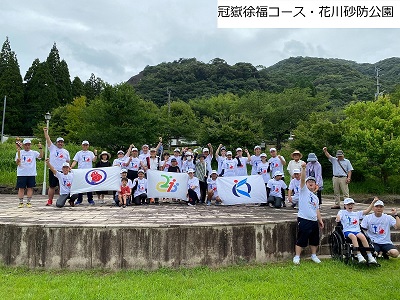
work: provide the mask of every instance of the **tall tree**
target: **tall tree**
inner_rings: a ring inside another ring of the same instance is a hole
[[[56,86],[53,78],[50,73],[47,62],[42,63],[36,58],[28,70],[24,79],[26,81],[25,90],[25,98],[27,110],[26,117],[27,117],[26,126],[31,129],[31,128],[35,127],[38,122],[43,120],[43,117],[46,112],[50,111],[59,105]]]
[[[55,83],[57,91],[57,99],[60,105],[63,105],[72,101],[71,88],[71,83],[69,71],[67,63],[63,60],[60,59],[59,51],[57,48],[56,43],[54,43],[52,49],[51,49],[46,61],[51,75]]]
[[[92,73],[89,79],[85,82],[84,87],[85,95],[89,101],[93,100],[96,96],[100,95],[100,94],[104,87],[104,83],[102,79],[98,77],[96,79],[96,76]]]
[[[72,98],[80,97],[81,96],[85,95],[85,91],[84,84],[78,76],[77,76],[73,79],[72,84]]]
[[[0,54],[0,96],[1,110],[4,108],[3,100],[6,95],[6,108],[4,133],[14,135],[23,135],[29,133],[29,128],[25,128],[24,116],[25,112],[24,97],[24,91],[22,79],[19,66],[16,55],[11,49],[10,43],[8,37],[7,37],[2,47]],[[3,119],[3,114],[1,114],[0,118]]]

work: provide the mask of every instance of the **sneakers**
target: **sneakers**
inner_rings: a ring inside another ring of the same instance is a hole
[[[31,202],[27,202],[27,205],[26,203],[27,208],[31,208],[32,206]]]
[[[360,254],[358,254],[357,257],[359,263],[365,263],[366,261],[364,257]]]
[[[89,205],[95,205],[95,204],[94,200],[90,200],[92,201],[88,201]]]
[[[72,208],[73,207],[76,205],[74,205],[74,201],[73,200],[69,200],[68,202]]]
[[[74,205],[77,206],[81,205],[83,203],[80,201],[76,201]]]
[[[23,208],[24,206],[24,204],[23,203],[19,203],[18,208]]]
[[[372,256],[369,256],[368,259],[368,263],[372,264],[376,264],[377,263],[376,259]]]
[[[53,202],[51,199],[48,199],[47,204],[46,202],[46,206],[52,206]]]
[[[210,206],[211,205],[211,201],[207,201],[207,204],[205,205]]]
[[[299,265],[300,263],[300,257],[299,256],[295,256],[293,259],[293,263],[296,265]]]
[[[194,206],[196,205],[189,203],[191,202],[188,202],[188,206]]]
[[[314,262],[319,264],[320,262],[321,264],[321,260],[315,255],[313,256],[311,256],[311,260]]]

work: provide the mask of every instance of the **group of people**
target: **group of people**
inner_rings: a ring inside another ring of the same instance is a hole
[[[71,162],[70,154],[64,147],[64,138],[58,137],[54,145],[50,138],[46,126],[44,132],[50,155],[46,162],[49,168],[49,185],[47,206],[52,206],[56,187],[60,186],[60,195],[56,202],[56,207],[63,207],[67,200],[71,206],[80,205],[83,200],[83,194],[71,195],[70,190],[73,179],[72,169],[76,166],[80,169],[92,168],[94,162],[96,167],[120,166],[121,170],[121,188],[114,193],[115,204],[120,206],[148,204],[152,202],[157,203],[158,199],[148,199],[146,174],[147,170],[158,170],[166,172],[187,172],[189,179],[187,184],[188,194],[188,206],[203,202],[210,206],[213,199],[217,205],[222,201],[218,194],[216,182],[218,177],[247,176],[247,165],[251,165],[251,175],[259,175],[263,178],[267,193],[267,205],[279,208],[286,205],[284,192],[288,189],[288,201],[292,207],[298,207],[298,234],[293,262],[299,265],[301,250],[309,244],[311,249],[311,259],[317,263],[321,262],[316,255],[319,242],[319,227],[323,228],[324,224],[319,210],[321,203],[321,190],[323,189],[322,168],[315,153],[308,153],[307,162],[302,161],[302,154],[297,150],[291,153],[291,159],[287,165],[290,181],[289,186],[285,184],[284,176],[285,158],[278,153],[276,148],[269,148],[270,159],[266,153],[261,153],[261,147],[256,145],[252,156],[247,149],[237,148],[234,154],[220,144],[215,152],[216,170],[212,169],[211,164],[214,157],[213,147],[210,143],[198,154],[190,148],[174,149],[172,154],[167,152],[157,155],[162,147],[162,137],[155,148],[150,148],[147,144],[142,146],[141,152],[132,143],[126,153],[121,150],[117,152],[117,158],[111,163],[111,155],[105,150],[98,155],[97,150],[89,151],[89,141],[82,141],[82,149],[76,153]],[[17,183],[19,203],[18,207],[23,208],[24,189],[27,189],[27,207],[31,207],[32,189],[36,184],[36,159],[43,158],[43,147],[39,144],[40,152],[31,150],[31,140],[25,139],[21,145],[18,144],[15,160],[17,164]],[[322,150],[333,166],[333,182],[335,198],[333,209],[340,209],[340,193],[345,197],[345,211],[340,211],[336,220],[344,222],[349,220],[348,214],[353,209],[348,187],[350,182],[353,168],[349,160],[345,159],[343,151],[338,149],[335,157],[331,156],[325,146]],[[398,256],[398,251],[393,247],[386,245],[388,241],[387,236],[383,238],[377,228],[383,228],[386,234],[390,225],[400,229],[400,222],[395,210],[391,212],[396,219],[390,219],[383,212],[383,202],[375,199],[368,209],[354,216],[359,219],[373,208],[375,219],[365,217],[363,223],[376,239],[379,250],[390,256]],[[353,228],[345,231],[351,239],[359,236],[359,232]],[[94,205],[93,193],[88,191],[87,196],[89,205]],[[107,191],[97,191],[98,201],[104,201],[104,195]],[[373,262],[373,257],[368,255],[369,262]]]

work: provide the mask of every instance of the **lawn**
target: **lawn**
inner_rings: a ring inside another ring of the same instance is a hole
[[[308,260],[302,261],[301,266],[295,266],[290,262],[260,265],[226,267],[217,269],[207,268],[181,269],[177,270],[167,269],[162,269],[155,271],[140,271],[126,270],[113,272],[104,270],[86,271],[59,271],[31,270],[20,268],[0,267],[0,299],[398,299],[400,259],[393,259],[386,261],[381,261],[382,267],[368,267],[364,265],[346,265],[340,262],[328,259],[318,265]]]

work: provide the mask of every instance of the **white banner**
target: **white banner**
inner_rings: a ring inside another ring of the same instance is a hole
[[[222,200],[225,205],[243,204],[258,203],[267,203],[267,198],[265,185],[261,175],[252,175],[250,176],[220,177],[216,181],[217,186],[218,194]]]
[[[185,173],[165,172],[153,170],[147,170],[146,174],[147,178],[148,190],[147,194],[149,198],[161,198],[159,197],[168,198],[174,198],[183,200],[187,200],[187,195],[188,187],[187,189],[188,175]]]
[[[94,168],[90,169],[73,169],[73,173],[74,175],[71,188],[71,194],[84,193],[82,192],[105,191],[118,191],[121,184],[120,167],[115,166],[115,167]]]

